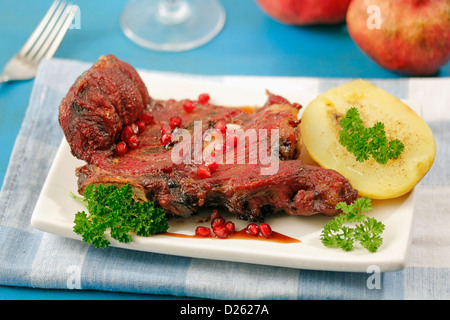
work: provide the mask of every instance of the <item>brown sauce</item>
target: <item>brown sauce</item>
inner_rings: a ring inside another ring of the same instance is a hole
[[[222,240],[231,239],[257,240],[263,241],[267,241],[281,243],[297,243],[302,242],[295,238],[290,237],[286,235],[273,231],[270,237],[266,238],[260,235],[255,236],[247,232],[245,228],[244,229],[237,231],[233,233],[227,238]],[[199,239],[215,238],[214,236],[208,237],[203,237],[196,235],[190,235],[177,233],[167,232],[162,234],[163,235],[182,238],[201,238]],[[221,240],[223,239],[218,239]]]

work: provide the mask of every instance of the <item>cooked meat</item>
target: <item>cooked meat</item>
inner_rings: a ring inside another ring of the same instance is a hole
[[[297,117],[300,106],[268,92],[267,103],[252,113],[247,113],[238,108],[216,106],[209,103],[196,105],[193,112],[185,112],[182,106],[187,100],[176,100],[160,101],[151,99],[141,90],[128,91],[134,95],[137,112],[127,104],[120,104],[124,100],[110,98],[113,90],[109,89],[103,94],[104,87],[113,88],[118,91],[114,97],[122,95],[122,90],[128,90],[126,86],[111,84],[126,78],[120,62],[112,56],[101,58],[102,64],[109,67],[97,71],[99,62],[81,76],[63,101],[60,110],[63,115],[62,127],[74,155],[86,161],[86,165],[77,169],[79,191],[81,195],[88,184],[130,184],[133,188],[135,197],[144,201],[155,201],[170,214],[180,216],[189,216],[204,207],[221,207],[243,219],[252,220],[262,220],[266,214],[282,211],[292,215],[336,214],[335,205],[342,201],[349,203],[356,199],[357,192],[344,177],[335,171],[305,165],[297,158],[302,145]],[[244,156],[234,152],[231,165],[224,160],[209,176],[199,177],[199,164],[196,152],[195,135],[201,133],[200,137],[219,122],[232,124],[243,130],[254,129],[258,131],[266,128],[269,135],[272,129],[277,129],[278,137],[276,142],[270,135],[265,142],[259,135],[254,144],[246,143]],[[121,130],[128,124],[133,123],[143,111],[150,111],[154,120],[139,135],[140,147],[130,149],[123,155],[116,154],[113,149],[120,140]],[[174,162],[172,158],[174,150],[183,143],[182,139],[164,145],[161,141],[161,128],[169,123],[174,115],[181,119],[181,128],[190,133],[188,144],[191,152],[183,159],[191,161]],[[252,152],[261,152],[260,145],[269,155],[275,145],[278,141],[277,165],[276,170],[270,174],[260,174],[269,166],[257,157],[255,162],[251,162]],[[115,109],[114,119],[104,114]],[[134,88],[140,88],[142,82],[135,77],[133,81],[139,82]],[[90,130],[95,134],[89,136],[84,133]],[[82,91],[77,83],[85,84]],[[80,104],[84,107],[83,111],[78,111]],[[201,121],[200,127],[196,121]]]
[[[161,166],[156,170],[147,162],[146,167],[142,174],[131,173],[127,174],[113,172],[91,165],[87,165],[78,169],[80,193],[90,183],[96,183],[123,185],[128,183],[132,185],[136,195],[142,199],[155,201],[171,215],[188,216],[198,211],[203,207],[221,207],[245,220],[263,220],[266,215],[277,212],[284,212],[291,215],[313,215],[318,213],[331,216],[339,213],[334,208],[338,202],[345,201],[349,203],[355,200],[357,193],[345,178],[335,171],[312,166],[304,165],[298,160],[280,161],[278,173],[271,175],[260,175],[260,165],[221,165],[209,178],[195,179],[195,169],[187,165],[174,165],[166,158],[159,161]],[[167,164],[165,168],[161,163]]]
[[[146,107],[150,100],[147,90],[139,75],[133,67],[111,55],[102,57],[89,69],[82,74],[75,82],[59,106],[59,122],[71,147],[72,153],[78,158],[89,162],[94,154],[99,152],[112,157],[115,143],[124,127],[133,123]]]

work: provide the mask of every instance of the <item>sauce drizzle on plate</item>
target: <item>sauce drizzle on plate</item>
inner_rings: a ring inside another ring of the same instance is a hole
[[[270,237],[266,238],[260,235],[253,235],[247,232],[245,227],[244,229],[235,232],[229,235],[228,239],[237,239],[252,240],[267,241],[281,243],[297,243],[301,242],[299,239],[293,238],[283,234],[273,231]],[[204,237],[196,235],[191,235],[179,233],[166,232],[161,234],[167,236],[183,238],[195,238],[204,239],[215,238],[214,236],[208,237]],[[223,238],[219,240],[224,240]]]

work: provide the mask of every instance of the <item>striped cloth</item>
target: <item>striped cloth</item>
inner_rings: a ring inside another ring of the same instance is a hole
[[[57,59],[43,61],[36,78],[25,118],[17,138],[0,196],[0,284],[5,285],[60,289],[117,291],[218,299],[450,299],[450,171],[448,163],[450,156],[450,78],[390,79],[368,79],[400,99],[410,99],[421,103],[424,118],[434,132],[437,146],[437,156],[432,169],[417,187],[412,243],[407,266],[401,271],[380,273],[377,286],[372,285],[371,273],[336,272],[305,270],[181,257],[115,248],[97,249],[80,241],[65,238],[34,229],[30,224],[30,219],[41,189],[63,135],[57,120],[57,106],[76,77],[91,65],[86,63]],[[279,85],[272,91],[282,93],[286,85],[297,81],[315,95],[350,79],[284,78],[271,78],[271,82]],[[251,83],[263,86],[267,79],[263,77],[219,76],[205,79],[240,85]]]

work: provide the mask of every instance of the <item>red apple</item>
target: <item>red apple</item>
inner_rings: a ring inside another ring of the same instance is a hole
[[[450,57],[450,0],[354,0],[350,3],[347,13],[347,23],[349,34],[359,48],[379,65],[387,69],[401,74],[413,76],[426,76],[435,75],[443,65],[449,61]]]
[[[351,0],[256,0],[263,11],[272,18],[284,24],[293,25],[331,24],[339,23],[345,20],[346,12],[348,5]]]

